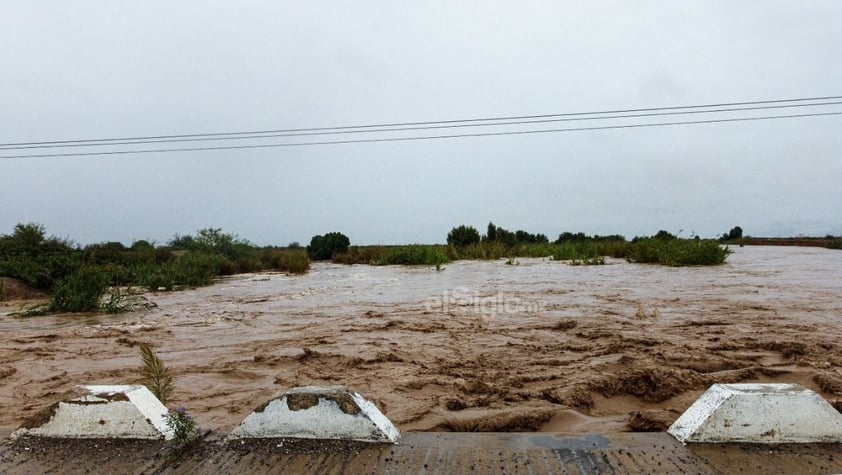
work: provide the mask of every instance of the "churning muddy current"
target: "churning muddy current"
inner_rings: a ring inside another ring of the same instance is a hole
[[[610,432],[630,430],[663,430],[711,384],[718,382],[797,382],[817,391],[833,403],[842,396],[842,252],[815,248],[737,247],[724,266],[679,268],[632,264],[610,258],[605,266],[577,266],[541,259],[518,259],[514,266],[501,261],[458,261],[443,268],[350,266],[316,263],[308,275],[250,274],[224,279],[212,286],[177,292],[144,294],[158,306],[150,311],[115,315],[62,315],[22,318],[9,316],[22,302],[0,302],[0,435],[5,435],[79,383],[125,384],[138,382],[141,364],[138,343],[150,344],[175,375],[176,389],[170,406],[184,405],[203,427],[228,432],[255,408],[277,393],[293,386],[343,384],[370,398],[402,430]]]

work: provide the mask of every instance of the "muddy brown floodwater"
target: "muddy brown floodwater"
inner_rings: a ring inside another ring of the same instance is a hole
[[[372,399],[401,430],[609,432],[632,430],[663,430],[713,382],[795,382],[816,390],[832,403],[842,397],[842,252],[815,248],[737,247],[724,266],[676,269],[611,260],[605,266],[575,266],[543,259],[519,259],[516,266],[501,261],[462,261],[449,264],[441,272],[421,267],[380,267],[315,264],[308,275],[250,274],[225,279],[212,286],[179,292],[145,294],[159,306],[148,312],[113,315],[63,315],[23,318],[9,316],[21,303],[0,302],[0,435],[5,435],[79,383],[122,384],[137,382],[141,363],[137,343],[149,343],[175,374],[176,390],[171,406],[185,405],[203,427],[228,432],[254,408],[288,387],[316,384],[343,384]]]

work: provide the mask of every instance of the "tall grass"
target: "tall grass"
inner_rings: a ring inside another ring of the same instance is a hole
[[[375,258],[372,262],[373,265],[424,265],[439,266],[450,261],[446,254],[441,248],[441,246],[417,245],[409,245],[407,246],[398,246],[389,248]]]
[[[306,250],[304,249],[287,249],[279,251],[276,260],[276,267],[278,270],[292,274],[302,274],[307,273],[310,268],[310,260]]]
[[[512,257],[515,253],[512,248],[499,241],[487,241],[473,244],[459,248],[453,246],[449,246],[448,251],[449,256],[452,260],[463,259],[486,260],[494,260],[506,257]]]
[[[594,242],[585,241],[583,242],[567,242],[555,245],[555,248],[552,256],[554,260],[577,260],[590,259],[601,255]]]
[[[422,265],[439,266],[450,261],[450,247],[445,245],[427,245],[413,244],[411,245],[385,246],[350,246],[347,252],[334,255],[332,261],[336,263],[347,264],[392,265]]]
[[[174,390],[173,376],[169,369],[165,366],[163,362],[150,347],[145,344],[141,343],[139,347],[143,363],[141,373],[143,385],[147,387],[163,404],[166,404]]]
[[[335,254],[332,259],[332,262],[349,265],[358,264],[370,264],[376,261],[391,246],[350,246],[347,252]]]

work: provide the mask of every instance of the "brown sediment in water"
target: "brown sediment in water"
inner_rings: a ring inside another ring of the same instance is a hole
[[[18,308],[0,301],[0,435],[9,433],[78,384],[131,384],[141,381],[139,343],[150,344],[175,375],[174,405],[184,405],[203,427],[227,432],[262,404],[293,386],[343,385],[372,400],[402,430],[530,430],[572,432],[613,432],[661,427],[686,409],[710,384],[721,382],[795,382],[816,390],[831,402],[838,400],[842,370],[842,252],[815,248],[746,247],[737,249],[724,266],[675,269],[610,260],[603,266],[574,266],[542,259],[519,259],[519,266],[507,266],[503,261],[450,263],[442,273],[430,268],[349,266],[316,263],[308,275],[254,274],[227,278],[212,286],[172,293],[146,293],[159,306],[148,312],[113,315],[63,315],[23,318],[7,316]]]

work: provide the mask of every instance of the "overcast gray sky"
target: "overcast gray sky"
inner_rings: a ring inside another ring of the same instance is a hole
[[[0,139],[1,143],[296,128],[542,114],[842,95],[842,1],[416,1],[295,2],[291,1],[6,2],[0,15]],[[145,239],[160,242],[207,227],[220,227],[258,244],[285,244],[334,230],[346,233],[355,244],[442,242],[453,225],[468,224],[483,230],[487,222],[555,237],[563,231],[634,236],[666,230],[712,238],[739,224],[750,235],[842,234],[842,116],[767,121],[475,138],[240,150],[82,157],[0,159],[0,234],[9,234],[17,222],[42,222],[50,233],[83,243]],[[746,113],[742,116],[842,110],[834,107]],[[541,128],[598,125],[576,121]]]

